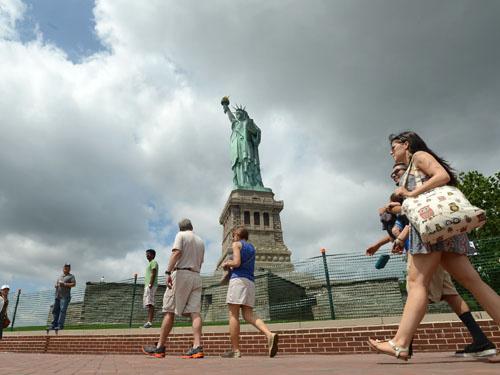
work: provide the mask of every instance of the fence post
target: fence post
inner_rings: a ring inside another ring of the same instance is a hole
[[[21,289],[18,289],[17,293],[16,302],[12,319],[11,327],[11,331],[13,331],[15,322],[15,318],[17,313],[17,310],[19,302],[20,295],[21,293]]]
[[[327,283],[327,287],[329,302],[331,317],[332,321],[333,320],[335,319],[335,315],[333,299],[332,290],[329,274],[326,256],[326,250],[323,248],[321,248],[321,252],[323,260],[324,269],[326,282]]]
[[[137,273],[135,273],[134,276],[134,281],[132,298],[132,302],[130,315],[129,324],[129,328],[133,327],[132,326],[133,312],[134,310],[135,298],[137,283]]]

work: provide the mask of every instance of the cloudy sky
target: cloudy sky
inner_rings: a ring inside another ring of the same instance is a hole
[[[387,135],[407,128],[419,132],[429,145],[461,171],[476,169],[488,175],[498,171],[500,163],[500,11],[499,1],[329,0],[196,1],[56,0],[0,0],[0,281],[30,290],[49,287],[64,261],[70,261],[79,280],[122,279],[144,270],[143,250],[152,246],[160,251],[159,259],[163,269],[179,218],[189,216],[208,246],[204,272],[211,272],[219,256],[222,233],[217,219],[230,191],[232,179],[229,157],[229,123],[219,103],[222,95],[230,95],[233,103],[244,104],[262,130],[261,157],[263,180],[286,205],[282,215],[285,241],[296,260],[317,255],[321,246],[332,252],[360,252],[382,234],[375,209],[388,198],[392,188],[388,175],[392,164]]]

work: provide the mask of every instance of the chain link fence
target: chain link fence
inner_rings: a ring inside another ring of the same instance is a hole
[[[256,312],[262,319],[272,322],[359,318],[398,315],[402,313],[406,297],[406,258],[401,255],[392,255],[383,269],[376,269],[375,265],[381,254],[389,254],[389,249],[382,250],[372,257],[354,253],[327,254],[269,269],[257,269],[255,274],[256,294]],[[112,282],[88,282],[72,288],[72,298],[67,312],[66,328],[118,327],[139,327],[147,320],[146,311],[141,303],[145,280],[141,277]],[[20,291],[12,293],[9,309],[12,325],[10,329],[47,326],[52,319],[51,310],[54,299],[54,290],[45,290],[36,292],[24,293]],[[217,273],[203,276],[202,314],[205,324],[227,323],[228,316],[226,302],[227,286],[218,285],[221,275]],[[469,258],[484,280],[500,293],[500,238],[475,241],[476,254]],[[160,276],[155,300],[156,324],[160,323],[162,301],[165,290],[165,278]],[[481,309],[469,292],[457,285],[459,292],[473,310]],[[450,312],[449,307],[443,302],[430,305],[429,312]]]

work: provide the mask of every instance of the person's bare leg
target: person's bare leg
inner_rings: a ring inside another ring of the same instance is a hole
[[[412,262],[408,274],[408,297],[404,308],[402,317],[396,334],[392,341],[396,346],[402,348],[408,348],[418,326],[426,313],[428,302],[428,286],[435,271],[440,262],[441,253],[437,252],[426,254],[419,254],[413,255]],[[388,353],[394,352],[392,346],[387,342],[378,343],[374,340],[370,340],[371,345],[376,347],[383,352]]]
[[[230,337],[231,341],[232,351],[239,351],[239,338],[240,330],[239,315],[240,305],[228,304],[229,312],[229,319]]]
[[[459,316],[470,311],[470,309],[466,302],[458,295],[443,295],[442,300],[446,301],[453,311]]]
[[[441,261],[442,266],[453,276],[453,278],[465,288],[470,291],[483,308],[492,318],[497,324],[500,324],[500,296],[488,285],[483,281],[466,256],[448,252],[444,252]]]
[[[154,318],[154,307],[153,305],[149,305],[147,306],[148,310],[148,322],[152,323]]]
[[[272,333],[268,328],[262,319],[256,317],[253,312],[253,308],[248,306],[242,306],[242,309],[243,317],[245,321],[251,324],[261,332],[265,334],[268,339],[272,336]]]
[[[165,346],[166,340],[168,336],[172,329],[175,317],[175,313],[165,313],[162,324],[161,328],[160,337],[157,346],[159,348],[163,346]]]
[[[413,255],[413,261],[408,275],[409,279],[409,294],[404,309],[401,321],[397,332],[393,340],[393,342],[402,347],[408,347],[415,333],[418,326],[426,313],[428,304],[428,286],[433,275],[439,264],[441,256],[440,251],[427,254],[419,254]]]
[[[192,324],[193,336],[193,348],[196,348],[201,345],[202,327],[202,319],[200,313],[191,313]]]

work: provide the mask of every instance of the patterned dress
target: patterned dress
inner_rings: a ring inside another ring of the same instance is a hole
[[[460,234],[434,244],[424,243],[421,238],[420,235],[413,225],[410,226],[409,241],[409,251],[411,255],[420,254],[426,254],[438,251],[445,251],[465,255],[472,254],[474,251],[470,244],[467,234]],[[402,185],[406,180],[406,187],[408,191],[413,191],[418,186],[420,186],[430,178],[415,167],[412,162],[411,168],[405,172],[400,181]]]

